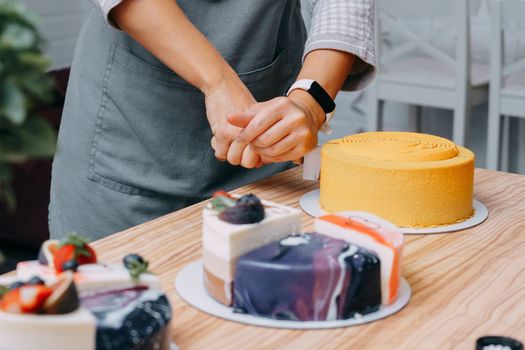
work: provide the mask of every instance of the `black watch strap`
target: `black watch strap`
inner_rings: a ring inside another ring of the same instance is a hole
[[[327,114],[331,113],[335,110],[336,106],[334,101],[322,86],[314,80],[306,79],[299,80],[291,86],[287,93],[287,95],[292,91],[296,89],[301,89],[307,91],[319,104],[323,110]]]

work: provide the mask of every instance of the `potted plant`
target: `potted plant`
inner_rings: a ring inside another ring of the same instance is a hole
[[[11,183],[13,175],[12,166],[28,159],[47,157],[52,156],[55,150],[56,138],[56,133],[50,123],[35,114],[35,108],[39,105],[51,102],[53,98],[53,80],[46,74],[50,63],[42,53],[42,47],[43,41],[36,28],[36,18],[23,6],[11,0],[0,0],[0,202],[10,213],[14,212],[16,205],[16,200]],[[0,251],[0,266],[4,261],[4,257]]]
[[[39,105],[51,102],[53,97],[53,80],[46,74],[50,63],[42,52],[43,41],[36,28],[36,18],[23,6],[13,1],[6,1],[0,0],[0,201],[12,212],[16,206],[16,199],[11,185],[12,175],[12,165],[30,159],[52,156],[55,150],[56,140],[56,133],[50,123],[36,114],[35,109]]]

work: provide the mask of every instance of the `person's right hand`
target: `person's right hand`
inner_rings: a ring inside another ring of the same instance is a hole
[[[228,122],[227,117],[230,113],[237,112],[245,112],[257,102],[242,81],[234,73],[223,79],[212,89],[205,92],[205,99],[207,116],[213,135],[211,145],[215,152],[215,157],[220,160],[227,161],[233,165],[240,165],[246,168],[261,167],[262,163],[259,155],[246,144],[239,143],[236,139],[241,129],[232,125]]]

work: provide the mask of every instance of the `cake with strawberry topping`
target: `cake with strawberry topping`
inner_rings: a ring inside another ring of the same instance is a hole
[[[146,272],[147,266],[140,256],[133,254],[128,254],[122,264],[110,264],[98,263],[95,250],[89,245],[87,240],[75,234],[70,234],[61,241],[49,240],[43,243],[38,256],[38,260],[19,262],[17,266],[17,275],[20,280],[27,280],[35,276],[52,283],[62,271],[72,271],[81,293],[104,290],[109,285],[112,289],[119,288],[124,289],[133,287],[137,285],[146,285],[153,289],[161,289],[160,280],[155,276]]]
[[[79,235],[71,235],[62,241],[48,241],[43,244],[38,261],[20,263],[17,268],[17,280],[0,287],[0,349],[65,349],[92,350],[127,349],[135,350],[158,349],[170,349],[169,325],[171,318],[171,309],[169,301],[161,290],[159,278],[148,272],[148,262],[136,254],[129,254],[124,257],[121,264],[106,265],[97,261],[95,250]]]

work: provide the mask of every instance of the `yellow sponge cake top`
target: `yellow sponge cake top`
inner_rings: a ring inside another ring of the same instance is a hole
[[[437,136],[407,132],[368,132],[349,136],[328,142],[323,148],[323,156],[333,157],[343,161],[363,163],[373,167],[375,162],[382,167],[405,168],[424,168],[428,166],[436,167],[437,163],[444,166],[450,166],[452,162],[470,160],[474,159],[474,154],[467,149],[456,145],[451,141]]]

